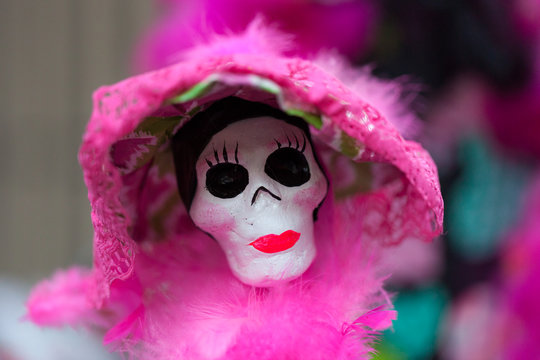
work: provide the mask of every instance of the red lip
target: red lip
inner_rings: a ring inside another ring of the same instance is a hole
[[[301,234],[292,230],[288,230],[279,235],[270,234],[262,236],[258,238],[254,241],[250,243],[254,248],[262,252],[267,253],[275,253],[283,251],[288,249],[295,245],[299,239]]]

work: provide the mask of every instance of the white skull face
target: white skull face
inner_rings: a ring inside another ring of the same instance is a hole
[[[327,181],[315,159],[311,145],[301,129],[278,119],[267,117],[259,117],[235,122],[213,136],[196,162],[197,186],[190,211],[191,218],[199,228],[214,237],[225,252],[230,267],[235,275],[244,283],[256,286],[272,286],[299,276],[310,266],[316,255],[314,235],[313,212],[326,196]]]

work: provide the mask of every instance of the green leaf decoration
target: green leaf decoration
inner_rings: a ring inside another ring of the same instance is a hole
[[[168,100],[168,103],[173,104],[184,103],[201,97],[208,93],[216,83],[213,79],[212,81],[204,81],[197,84],[185,92],[179,95]]]
[[[274,82],[268,79],[263,78],[255,75],[251,75],[249,78],[250,82],[256,87],[262,90],[272,94],[276,95],[281,93],[281,88]]]
[[[310,113],[297,109],[287,109],[285,110],[284,110],[288,115],[300,117],[313,126],[318,129],[321,129],[322,125],[322,120],[320,116],[315,114]]]

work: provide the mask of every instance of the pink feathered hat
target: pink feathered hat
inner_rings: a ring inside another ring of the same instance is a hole
[[[129,78],[117,84],[100,88],[94,95],[94,108],[79,155],[88,189],[94,229],[94,266],[89,294],[91,300],[97,307],[108,297],[110,284],[117,279],[129,279],[140,246],[149,241],[166,241],[195,230],[182,204],[178,193],[169,142],[170,137],[197,112],[206,108],[215,100],[230,96],[266,103],[304,119],[309,124],[314,142],[331,182],[337,205],[345,204],[358,214],[357,231],[370,240],[391,244],[413,237],[430,240],[442,231],[443,205],[436,168],[428,153],[417,142],[405,140],[398,130],[406,130],[413,120],[396,101],[400,97],[395,85],[374,80],[367,72],[346,69],[335,57],[326,57],[313,61],[286,57],[280,54],[288,45],[288,39],[255,21],[243,35],[217,39],[212,43],[183,53],[179,63],[160,70]]]

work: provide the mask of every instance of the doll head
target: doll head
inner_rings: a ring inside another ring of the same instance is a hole
[[[328,182],[319,165],[311,143],[309,131],[303,120],[288,115],[267,105],[234,98],[228,98],[215,103],[205,111],[201,112],[180,130],[173,139],[173,149],[179,190],[183,201],[195,225],[216,240],[225,252],[231,270],[242,282],[257,286],[272,286],[298,277],[310,266],[316,255],[314,236],[314,222],[317,210],[327,193]]]

